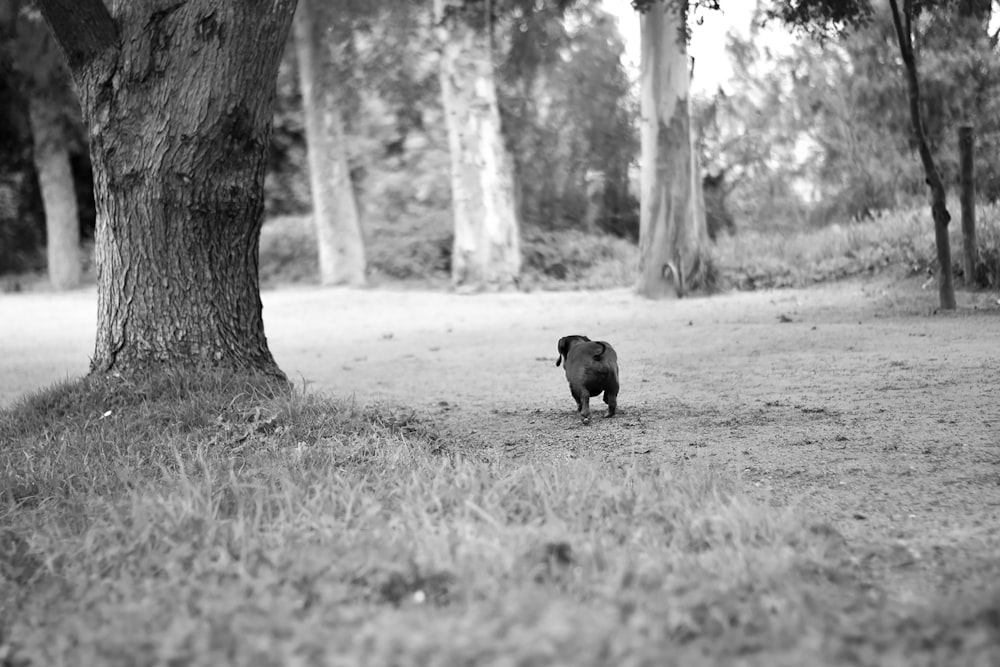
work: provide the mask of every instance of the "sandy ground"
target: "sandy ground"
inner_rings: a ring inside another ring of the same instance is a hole
[[[900,600],[937,590],[972,588],[1000,572],[1000,311],[996,294],[962,294],[957,314],[935,313],[936,295],[912,282],[882,278],[807,289],[735,294],[668,302],[646,302],[626,291],[479,295],[471,296],[417,291],[288,289],[264,293],[265,325],[275,359],[297,384],[365,402],[384,399],[409,404],[426,417],[462,434],[472,444],[503,448],[513,456],[598,456],[612,465],[706,466],[743,481],[751,493],[774,505],[802,504],[856,544],[872,544],[889,577],[898,576]],[[41,385],[85,372],[93,343],[96,297],[90,289],[66,294],[0,295],[0,406]],[[574,332],[613,342],[619,354],[622,387],[617,418],[600,419],[605,405],[599,401],[592,426],[579,425],[562,370],[555,367],[557,338]]]

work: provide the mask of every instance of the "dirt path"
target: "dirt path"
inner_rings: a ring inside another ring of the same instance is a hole
[[[974,585],[1000,570],[1000,384],[1000,314],[995,295],[965,295],[959,314],[934,314],[935,293],[919,291],[912,282],[882,279],[799,290],[737,294],[657,304],[639,300],[627,291],[464,296],[414,291],[283,290],[264,294],[266,328],[277,361],[297,383],[365,401],[384,399],[403,402],[468,437],[470,444],[504,448],[514,457],[602,455],[609,463],[711,468],[744,481],[751,491],[775,505],[803,503],[884,566],[888,578],[898,577],[900,600],[936,590]],[[85,371],[93,339],[95,300],[92,290],[63,295],[0,295],[0,406],[36,386]],[[584,427],[578,423],[562,371],[554,366],[558,337],[577,332],[613,342],[621,363],[620,417]]]

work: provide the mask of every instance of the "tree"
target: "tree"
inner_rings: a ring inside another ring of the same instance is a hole
[[[950,246],[948,228],[951,218],[946,205],[946,189],[927,135],[921,96],[920,81],[913,36],[913,21],[921,12],[935,9],[956,10],[970,18],[984,19],[985,11],[984,0],[904,0],[901,9],[897,0],[888,0],[898,47],[903,64],[903,74],[907,82],[910,122],[930,196],[932,218],[934,223],[939,272],[938,278],[940,307],[944,309],[956,308],[952,275]],[[866,0],[787,0],[772,7],[769,13],[792,25],[819,32],[842,31],[848,28],[867,24],[873,17],[873,6]]]
[[[25,74],[33,141],[33,157],[39,181],[45,216],[47,271],[52,286],[58,290],[71,289],[79,284],[82,272],[82,259],[80,251],[80,224],[73,174],[70,163],[70,148],[79,132],[79,107],[72,91],[68,72],[49,31],[37,14],[32,17],[22,16],[16,48],[19,69]]]
[[[889,0],[894,25],[906,74],[909,92],[909,106],[914,133],[931,196],[931,208],[934,225],[939,271],[938,279],[940,304],[942,309],[956,309],[952,272],[950,244],[948,229],[951,217],[947,209],[945,187],[925,133],[921,105],[919,80],[913,44],[912,22],[913,18],[913,0],[905,0],[902,16],[896,0]]]
[[[350,176],[343,116],[339,100],[344,86],[343,78],[338,76],[337,59],[341,57],[350,34],[344,35],[344,25],[331,15],[331,4],[312,0],[299,0],[294,25],[305,120],[314,221],[317,234],[320,280],[323,285],[345,284],[359,286],[365,283],[365,253],[357,204]]]
[[[638,237],[638,200],[629,195],[629,169],[638,151],[638,137],[634,122],[638,111],[622,61],[625,46],[614,20],[595,0],[582,0],[564,8],[556,3],[521,2],[498,19],[495,48],[498,53],[500,105],[505,137],[515,160],[521,218],[524,228],[553,229],[576,227]]]
[[[84,118],[88,126],[97,205],[96,256],[98,275],[97,339],[90,372],[130,374],[172,366],[221,366],[283,377],[268,348],[263,326],[257,271],[259,234],[263,210],[263,183],[277,68],[295,10],[295,0],[260,2],[193,0],[183,3],[159,1],[114,3],[111,11],[99,0],[39,0],[40,7],[64,53],[79,94]]]
[[[490,2],[486,0],[434,0],[434,10],[441,50],[440,77],[442,99],[448,130],[451,164],[452,202],[455,230],[452,258],[452,283],[459,287],[475,289],[509,287],[517,282],[521,266],[519,221],[516,203],[513,161],[502,135],[492,48]]]
[[[740,227],[751,229],[785,229],[801,226],[807,205],[794,186],[802,181],[802,160],[797,154],[798,143],[816,124],[812,109],[801,118],[794,100],[801,61],[775,55],[758,32],[759,26],[754,22],[747,38],[733,32],[727,35],[726,51],[735,71],[724,89],[720,87],[709,99],[695,98],[692,120],[702,166],[707,224],[710,237],[738,225],[729,216],[728,210],[734,211]]]
[[[692,140],[689,97],[690,81],[690,65],[687,53],[687,2],[646,0],[632,3],[641,13],[641,89],[642,127],[641,140],[640,261],[637,291],[647,297],[683,296],[689,283],[701,266],[702,245],[707,236],[699,170]]]
[[[23,74],[14,66],[17,52],[18,16],[18,2],[14,0],[0,0],[0,128],[4,128],[0,135],[0,274],[37,269],[41,265],[36,249],[40,247],[42,207],[34,165],[29,114],[29,101],[22,82]]]

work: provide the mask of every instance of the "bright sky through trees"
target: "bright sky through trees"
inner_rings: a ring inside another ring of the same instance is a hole
[[[709,94],[721,84],[725,84],[732,75],[732,68],[725,50],[726,34],[729,30],[736,30],[745,35],[749,33],[753,14],[756,3],[751,0],[738,0],[734,2],[724,3],[724,11],[697,10],[692,19],[692,40],[688,53],[696,59],[692,89],[697,94]],[[625,65],[634,81],[638,80],[640,52],[639,16],[628,0],[604,0],[604,7],[610,13],[618,17],[619,29],[626,43]],[[792,38],[781,26],[776,25],[762,30],[761,35],[775,48],[789,43]]]

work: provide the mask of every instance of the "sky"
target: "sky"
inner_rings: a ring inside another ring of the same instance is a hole
[[[692,39],[688,53],[695,58],[695,73],[692,86],[694,93],[710,94],[721,84],[725,84],[732,75],[732,67],[724,50],[726,34],[729,30],[735,30],[745,35],[749,33],[753,13],[756,3],[752,0],[737,0],[726,3],[723,11],[700,10],[693,18],[703,18],[701,25],[692,20]],[[625,65],[634,80],[638,79],[640,52],[639,14],[632,9],[630,0],[603,0],[604,9],[618,18],[619,29],[626,43]],[[775,29],[762,32],[772,40],[790,40],[786,33],[778,33]]]

